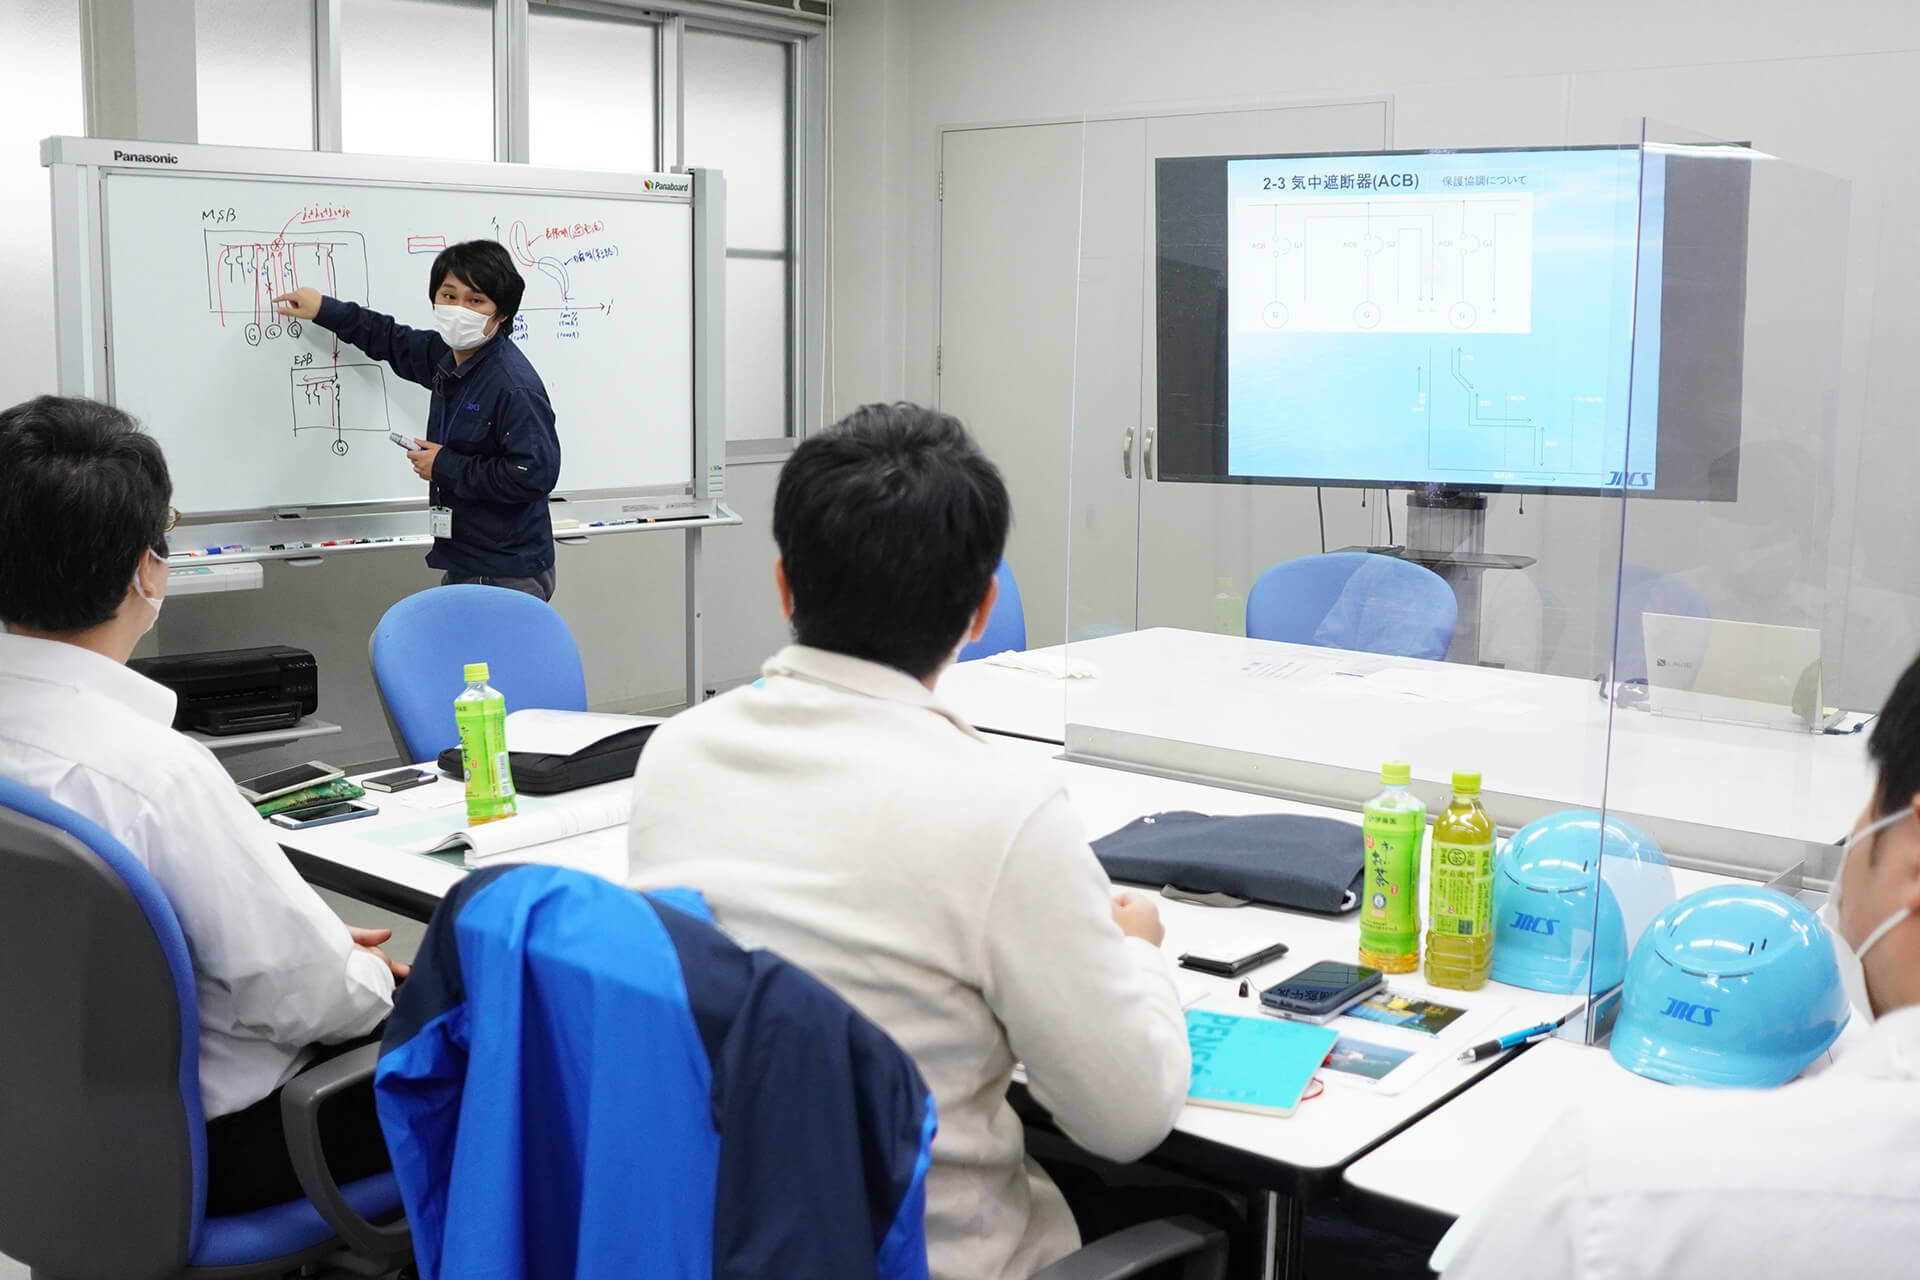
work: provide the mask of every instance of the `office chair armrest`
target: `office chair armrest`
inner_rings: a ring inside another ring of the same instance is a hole
[[[1126,1280],[1159,1265],[1185,1258],[1182,1280],[1225,1280],[1228,1240],[1225,1232],[1188,1216],[1149,1221],[1098,1240],[1037,1273],[1032,1280]]]
[[[353,1252],[376,1262],[391,1263],[411,1252],[411,1230],[404,1216],[385,1226],[369,1222],[348,1203],[327,1166],[319,1135],[318,1119],[321,1105],[338,1093],[373,1079],[381,1047],[377,1042],[364,1045],[304,1070],[283,1086],[281,1094],[282,1121],[291,1161],[301,1188],[329,1226]]]

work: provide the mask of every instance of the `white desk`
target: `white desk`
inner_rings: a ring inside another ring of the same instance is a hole
[[[1298,1200],[1335,1195],[1345,1165],[1485,1075],[1493,1065],[1448,1062],[1395,1095],[1385,1096],[1335,1083],[1289,1118],[1277,1118],[1188,1106],[1156,1160],[1227,1184],[1279,1192]],[[459,785],[445,779],[417,791],[377,798],[383,810],[376,818],[282,834],[281,841],[309,881],[422,919],[465,871],[456,859],[402,853],[379,843],[380,837],[437,816],[448,830],[464,823],[458,805],[424,812],[416,805],[426,790],[450,791]],[[1093,836],[1115,829],[1145,813],[1185,808],[1220,814],[1285,812],[1345,816],[1307,804],[1053,760],[1053,746],[998,738],[996,748],[1032,759],[1033,767],[1062,769],[1073,802]],[[1284,940],[1291,954],[1247,977],[1257,988],[1319,959],[1352,959],[1358,943],[1355,917],[1332,918],[1253,907],[1222,909],[1161,901],[1170,955],[1188,949],[1245,946]],[[1574,1007],[1574,998],[1491,984],[1478,993],[1438,992],[1410,975],[1392,979],[1391,988],[1465,1005],[1499,1004],[1505,1011],[1488,1029],[1489,1037],[1554,1018]],[[610,855],[603,841],[584,868],[616,879],[624,873],[624,857]],[[1220,997],[1232,996],[1239,982],[1183,975],[1182,983],[1212,984]],[[1682,892],[1710,879],[1697,873],[1683,873]]]
[[[1067,652],[1098,669],[1096,677],[1064,682],[979,662],[956,665],[942,678],[938,693],[956,710],[984,729],[1062,743],[1067,722],[1319,765],[1372,772],[1387,758],[1410,758],[1417,778],[1444,783],[1453,768],[1480,768],[1489,790],[1576,807],[1600,807],[1717,828],[1829,843],[1848,831],[1872,784],[1865,735],[1816,735],[1654,716],[1638,708],[1614,711],[1591,680],[1369,655],[1175,629],[1150,629],[1073,644]],[[1373,669],[1361,678],[1337,674],[1349,666]],[[1291,677],[1271,674],[1290,665],[1301,670]]]

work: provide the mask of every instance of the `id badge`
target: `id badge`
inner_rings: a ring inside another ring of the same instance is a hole
[[[453,512],[449,507],[433,507],[429,509],[431,535],[436,538],[452,538]]]

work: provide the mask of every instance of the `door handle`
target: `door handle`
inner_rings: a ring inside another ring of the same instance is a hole
[[[1132,467],[1132,457],[1135,434],[1134,429],[1129,428],[1125,431],[1123,443],[1123,478],[1131,479],[1133,474]]]
[[[1143,474],[1147,480],[1156,480],[1154,450],[1155,446],[1156,432],[1155,428],[1146,428],[1142,449],[1142,456]]]

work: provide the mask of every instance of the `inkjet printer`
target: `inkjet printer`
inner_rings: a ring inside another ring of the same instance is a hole
[[[317,709],[317,662],[308,650],[276,645],[131,660],[130,668],[174,691],[177,697],[174,727],[219,736],[289,728]]]

